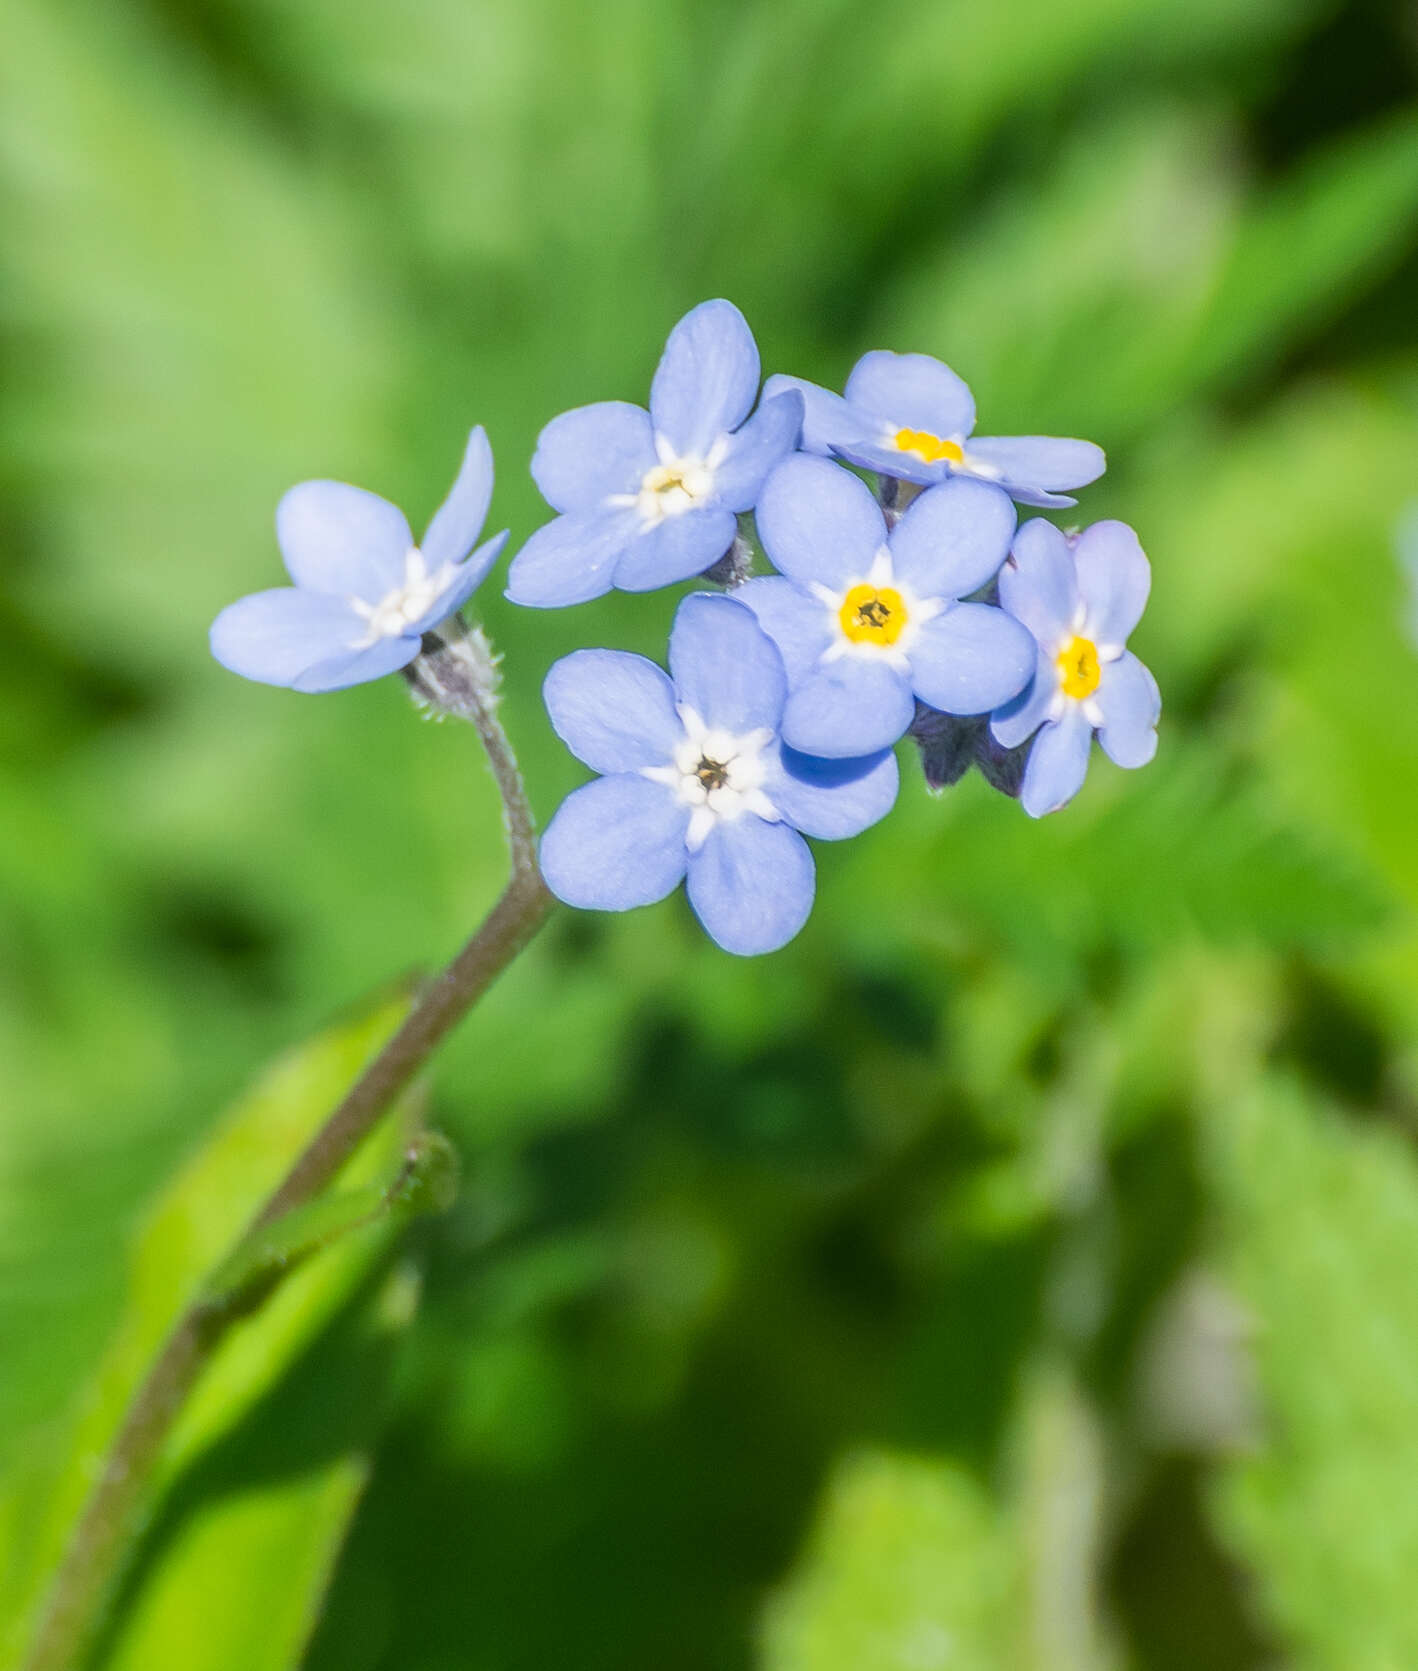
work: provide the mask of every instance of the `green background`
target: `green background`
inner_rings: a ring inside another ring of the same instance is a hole
[[[948,1671],[952,1668],[1402,1671],[1418,1663],[1418,611],[1396,534],[1418,482],[1418,16],[1376,0],[953,0],[891,9],[833,0],[130,0],[0,0],[0,1572],[0,1658],[17,1643],[106,1423],[166,1318],[370,1044],[361,1031],[296,1062],[204,1152],[220,1114],[272,1058],[453,949],[493,899],[504,867],[496,800],[469,733],[416,720],[397,679],[319,699],[242,683],[208,660],[206,625],[232,597],[280,582],[271,509],[293,481],[331,475],[384,492],[422,525],[451,480],[468,426],[486,424],[500,468],[492,522],[520,541],[546,516],[525,469],[539,426],[568,405],[643,396],[667,329],[700,298],[727,294],[750,317],[765,363],[837,386],[868,347],[937,353],[972,383],[985,432],[1084,435],[1111,460],[1075,515],[1133,522],[1154,565],[1153,601],[1134,641],[1165,695],[1159,758],[1135,775],[1098,760],[1077,803],[1038,825],[976,777],[931,798],[905,746],[898,810],[849,847],[818,846],[819,904],[798,942],[754,963],[717,952],[679,899],[620,919],[561,913],[443,1054],[428,1111],[464,1154],[464,1187],[451,1213],[316,1261],[281,1314],[253,1326],[194,1417],[96,1663],[166,1670]],[[664,593],[549,613],[511,610],[491,584],[477,604],[506,661],[505,715],[543,820],[581,775],[547,728],[537,688],[555,657],[585,643],[660,651],[674,600]]]

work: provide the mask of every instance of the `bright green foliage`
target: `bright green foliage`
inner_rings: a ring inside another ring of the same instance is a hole
[[[1254,1347],[1264,1396],[1263,1445],[1229,1467],[1216,1495],[1221,1521],[1232,1548],[1258,1571],[1261,1602],[1294,1647],[1293,1664],[1305,1671],[1390,1671],[1418,1660],[1418,1614],[1405,1603],[1418,1554],[1418,1502],[1410,1486],[1418,1468],[1418,1293],[1409,1277],[1418,1258],[1418,1173],[1409,1139],[1389,1130],[1354,1131],[1337,1110],[1282,1085],[1227,1108],[1209,1142],[1219,1193],[1225,1268],[1254,1323]]]
[[[205,627],[226,601],[281,579],[270,519],[280,492],[310,475],[352,479],[426,515],[479,421],[498,456],[493,521],[521,541],[545,514],[525,470],[540,425],[581,401],[642,397],[667,327],[706,295],[733,297],[775,369],[835,385],[874,346],[937,352],[972,383],[984,432],[1082,434],[1109,450],[1109,471],[1060,522],[1121,515],[1140,529],[1156,582],[1136,644],[1165,695],[1159,758],[1138,774],[1096,765],[1078,802],[1037,826],[975,778],[931,799],[905,751],[899,810],[854,844],[819,848],[819,906],[791,949],[748,965],[718,954],[675,901],[619,919],[558,916],[444,1051],[428,1094],[463,1163],[453,1209],[396,1232],[392,1215],[320,1249],[384,1196],[404,1133],[233,1273],[257,1281],[271,1258],[310,1255],[259,1323],[242,1327],[186,1422],[111,1659],[147,1671],[289,1664],[317,1612],[306,1671],[731,1671],[968,1664],[1035,1671],[1403,1671],[1418,1658],[1409,1450],[1418,1051],[1418,639],[1394,529],[1418,489],[1418,83],[1410,18],[1396,0],[948,0],[885,13],[843,0],[409,0],[0,0],[0,1603],[8,1629],[35,1594],[132,1377],[398,1005],[282,1069],[277,1100],[241,1105],[276,1135],[251,1144],[214,1119],[259,1069],[373,990],[449,955],[496,895],[505,869],[494,790],[467,733],[414,721],[397,681],[318,700],[240,684],[209,661]],[[506,663],[505,715],[543,818],[581,775],[545,725],[538,686],[555,657],[592,642],[661,655],[670,599],[621,597],[563,612],[513,611],[490,585],[479,606]]]
[[[104,1663],[119,1671],[138,1671],[145,1666],[185,1663],[202,1671],[280,1669],[296,1666],[313,1628],[333,1563],[367,1475],[360,1463],[344,1458],[303,1479],[255,1489],[198,1510],[184,1523],[180,1541],[163,1550],[159,1581],[141,1595],[114,1651]]]
[[[989,1671],[1020,1633],[1020,1608],[1010,1530],[996,1519],[988,1494],[963,1470],[936,1462],[866,1453],[844,1458],[825,1493],[799,1576],[775,1601],[766,1621],[764,1663],[771,1671],[901,1671],[950,1666],[966,1671]]]
[[[133,1247],[125,1303],[116,1337],[46,1447],[28,1450],[0,1502],[0,1566],[5,1640],[17,1644],[94,1477],[94,1472],[145,1369],[184,1308],[210,1287],[208,1277],[319,1122],[404,1013],[406,999],[393,997],[283,1059],[233,1108],[160,1198]],[[287,1666],[307,1632],[313,1606],[362,1482],[364,1464],[350,1446],[374,1432],[366,1420],[321,1467],[300,1469],[295,1481],[268,1482],[258,1503],[210,1504],[194,1526],[184,1524],[176,1568],[160,1567],[156,1589],[140,1571],[135,1592],[139,1623],[132,1644],[120,1613],[115,1664],[145,1664],[138,1649],[150,1632],[179,1628],[163,1622],[177,1600],[192,1613],[203,1607],[203,1586],[226,1585],[243,1561],[268,1562],[278,1539],[284,1554],[268,1570],[299,1575],[281,1605],[294,1612],[284,1631],[272,1620],[268,1665]],[[292,1275],[254,1321],[228,1337],[201,1383],[164,1456],[161,1488],[243,1445],[243,1427],[357,1294],[403,1215],[377,1213],[385,1185],[351,1191],[361,1204],[359,1219],[325,1223],[320,1242],[340,1241]],[[353,1183],[396,1174],[408,1120],[395,1115],[348,1168]],[[382,1302],[383,1333],[408,1324],[415,1292],[405,1278],[402,1300]],[[372,1353],[352,1339],[336,1356],[348,1374]],[[364,1398],[376,1400],[378,1386],[366,1361]],[[215,1636],[206,1644],[215,1656],[236,1650]],[[167,1530],[159,1517],[153,1534],[163,1549]],[[259,1585],[245,1596],[248,1610],[261,1593]],[[214,1656],[214,1666],[242,1661]]]

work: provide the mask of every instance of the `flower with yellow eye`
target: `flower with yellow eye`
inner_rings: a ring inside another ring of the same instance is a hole
[[[1125,645],[1143,610],[1150,590],[1150,567],[1133,530],[1119,521],[1099,521],[1072,539],[1041,518],[1021,527],[999,581],[1001,606],[1029,629],[1038,651],[1031,687],[992,716],[991,732],[1001,746],[1014,749],[1034,737],[1020,788],[1021,805],[1035,818],[1061,808],[1078,792],[1086,774],[1093,735],[1116,765],[1132,768],[1146,764],[1155,754],[1161,703],[1154,678]]]
[[[992,581],[1007,555],[1016,517],[1009,497],[995,486],[967,479],[953,480],[923,492],[889,531],[879,504],[858,477],[830,462],[800,453],[781,464],[765,486],[757,511],[759,537],[780,575],[749,580],[734,596],[751,609],[784,657],[790,685],[781,732],[791,747],[819,757],[850,757],[894,744],[911,724],[917,699],[951,714],[985,714],[1013,697],[1030,679],[1036,655],[1026,628],[996,606],[964,599]]]
[[[849,376],[843,397],[799,378],[775,375],[765,385],[765,398],[798,389],[806,402],[801,447],[810,453],[840,457],[882,476],[927,486],[961,474],[996,483],[1022,504],[1065,507],[1076,502],[1064,493],[1095,480],[1106,468],[1102,449],[1087,441],[1048,437],[974,437],[975,407],[969,388],[949,367],[928,355],[877,350],[862,356]]]
[[[759,391],[760,357],[748,324],[733,303],[718,298],[698,305],[673,328],[651,385],[648,411],[624,401],[602,401],[563,413],[542,429],[531,468],[537,486],[559,515],[532,535],[509,567],[507,597],[529,607],[559,607],[597,598],[611,590],[646,591],[701,575],[727,554],[735,542],[738,514],[751,510],[771,469],[797,447],[803,398],[790,391],[753,407]]]

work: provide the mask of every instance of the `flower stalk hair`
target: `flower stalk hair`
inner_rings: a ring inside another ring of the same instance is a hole
[[[383,497],[337,481],[305,481],[281,499],[275,529],[290,584],[251,594],[220,612],[209,635],[215,659],[244,678],[316,694],[400,673],[417,705],[473,725],[500,791],[509,855],[509,877],[492,910],[330,1115],[259,1212],[248,1236],[267,1235],[319,1196],[449,1034],[536,933],[557,900],[579,910],[622,911],[655,905],[682,887],[703,930],[729,954],[774,953],[801,931],[814,904],[816,861],[809,843],[847,841],[886,820],[901,787],[896,745],[910,736],[932,792],[959,781],[972,767],[1034,819],[1061,810],[1083,786],[1095,737],[1113,764],[1136,769],[1154,757],[1161,703],[1153,676],[1128,646],[1149,595],[1151,569],[1134,532],[1118,521],[1067,531],[1018,507],[1063,508],[1105,469],[1102,450],[1082,439],[976,436],[974,397],[953,370],[927,355],[871,350],[855,363],[841,396],[795,376],[761,378],[758,345],[740,310],[722,298],[698,304],[671,329],[645,406],[600,400],[554,417],[540,433],[530,473],[554,514],[514,555],[504,584],[512,604],[542,610],[689,583],[673,611],[664,661],[587,645],[546,671],[542,695],[552,728],[592,776],[556,810],[538,847],[530,800],[499,713],[498,656],[471,611],[509,536],[481,539],[495,487],[492,450],[483,427],[472,428],[454,485],[418,544],[403,513]],[[28,1671],[70,1671],[81,1659],[124,1561],[170,1428],[221,1338],[258,1300],[208,1290],[179,1320],[128,1412],[76,1527],[26,1664]],[[251,1263],[243,1241],[221,1268]],[[760,547],[775,572],[751,573]]]

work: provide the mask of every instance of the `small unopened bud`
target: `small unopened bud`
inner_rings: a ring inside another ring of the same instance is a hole
[[[957,782],[974,762],[979,721],[974,718],[962,718],[945,714],[918,702],[915,717],[908,732],[917,744],[928,789],[937,792]]]
[[[1005,749],[994,739],[987,716],[950,716],[918,702],[909,734],[918,746],[927,787],[936,793],[959,781],[974,764],[993,787],[1014,798],[1019,794],[1028,747]]]
[[[901,479],[883,475],[878,478],[878,498],[888,529],[894,528],[901,516],[923,489],[918,485]]]
[[[995,789],[1013,798],[1018,798],[1030,750],[1030,742],[1008,750],[996,741],[990,729],[988,720],[982,719],[980,736],[977,742],[975,762],[984,777]]]
[[[711,583],[720,585],[730,591],[740,586],[751,576],[754,558],[753,547],[741,533],[736,535],[732,544],[722,557],[703,572],[702,578]]]

